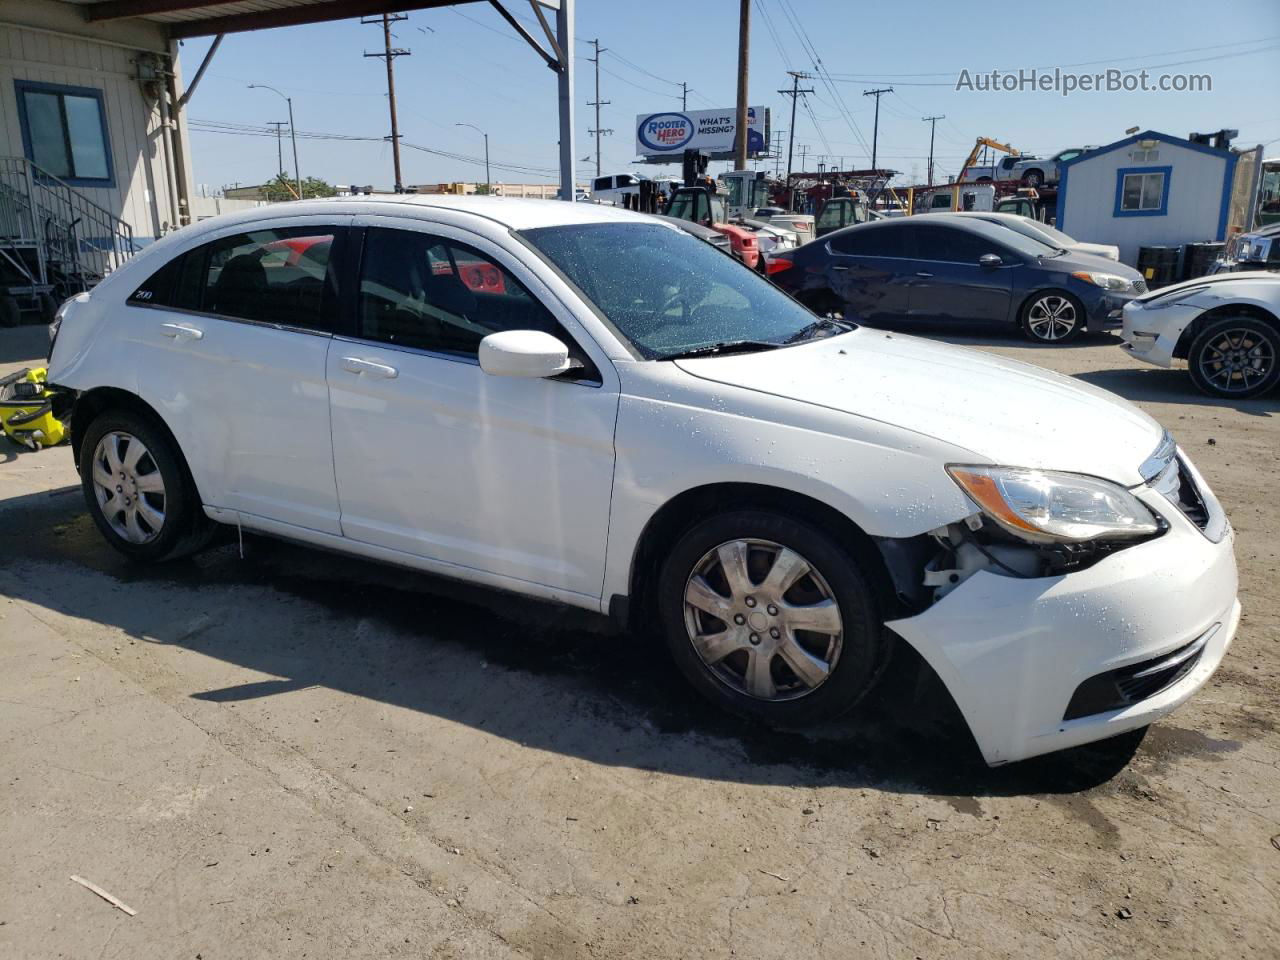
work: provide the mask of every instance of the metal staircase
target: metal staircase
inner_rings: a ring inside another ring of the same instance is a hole
[[[18,323],[18,311],[32,310],[49,316],[62,300],[92,287],[136,252],[131,226],[25,157],[0,157],[0,323]]]

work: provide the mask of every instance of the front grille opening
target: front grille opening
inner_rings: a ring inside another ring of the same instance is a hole
[[[1210,638],[1220,625],[1216,624],[1212,628],[1190,643],[1168,654],[1091,677],[1079,685],[1072,697],[1063,718],[1066,721],[1122,709],[1147,699],[1174,685],[1194,670]]]
[[[1178,484],[1176,492],[1176,501],[1179,508],[1199,529],[1205,530],[1209,522],[1209,511],[1195,483],[1180,456],[1177,460],[1178,474]]]

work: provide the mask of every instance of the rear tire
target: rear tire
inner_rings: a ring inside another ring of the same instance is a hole
[[[1038,170],[1034,169],[1028,171],[1023,175],[1022,182],[1026,187],[1040,187],[1044,182],[1044,174]]]
[[[763,510],[743,509],[711,517],[693,526],[675,544],[662,567],[657,586],[657,611],[668,646],[679,669],[701,695],[729,713],[787,725],[811,725],[846,713],[874,686],[886,661],[888,648],[878,607],[856,561],[830,536],[804,522]]]
[[[1280,329],[1253,317],[1224,317],[1212,322],[1197,334],[1188,351],[1187,360],[1191,379],[1202,392],[1217,397],[1241,399],[1259,396],[1275,388],[1280,379]]]
[[[152,418],[131,410],[105,410],[88,425],[81,445],[80,468],[82,488],[89,513],[108,543],[127,558],[141,562],[155,562],[187,555],[207,545],[217,526],[205,516],[196,489],[178,447]]]

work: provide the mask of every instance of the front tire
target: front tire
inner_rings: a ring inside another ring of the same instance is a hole
[[[1273,389],[1280,380],[1280,329],[1250,316],[1222,318],[1209,324],[1194,339],[1187,355],[1190,378],[1200,390],[1209,395],[1233,399],[1240,399],[1259,396]]]
[[[885,661],[887,648],[874,598],[854,559],[833,538],[804,522],[761,510],[741,510],[714,516],[695,525],[680,538],[663,565],[658,582],[658,614],[671,654],[682,673],[703,696],[726,711],[781,724],[802,725],[828,720],[849,710],[872,688]]]
[[[1026,172],[1022,179],[1022,183],[1028,187],[1040,187],[1044,182],[1044,175],[1041,171],[1034,169]]]
[[[130,559],[142,562],[155,562],[191,553],[207,544],[215,525],[204,515],[199,499],[179,450],[166,432],[150,418],[129,410],[108,410],[93,420],[87,429],[81,447],[80,479],[89,513],[109,545]]]
[[[1054,345],[1067,343],[1079,337],[1086,327],[1086,313],[1083,304],[1075,297],[1063,291],[1051,290],[1036,293],[1026,301],[1021,312],[1021,326],[1024,333],[1032,341]]]

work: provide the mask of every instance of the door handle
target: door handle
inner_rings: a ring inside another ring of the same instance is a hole
[[[197,328],[183,324],[175,323],[163,323],[161,326],[161,331],[165,336],[176,339],[180,338],[194,340],[201,340],[204,332]]]
[[[392,366],[356,357],[342,357],[342,366],[345,371],[359,375],[364,374],[383,379],[395,379],[398,375],[398,370]]]
[[[931,274],[933,273],[920,271],[915,274],[917,277],[924,278],[931,278],[935,275]]]
[[[845,265],[837,265],[839,264],[831,266],[834,271],[848,271],[849,267]]]

